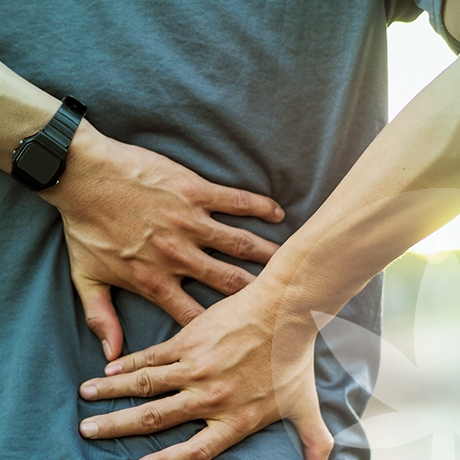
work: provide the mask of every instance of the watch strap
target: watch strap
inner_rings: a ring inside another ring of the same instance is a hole
[[[69,147],[80,122],[86,112],[86,106],[72,96],[68,96],[63,99],[61,107],[59,109],[47,125],[42,130],[51,140],[61,148],[57,149],[53,149],[56,156],[58,156],[61,161],[64,161]]]
[[[86,112],[86,106],[72,96],[68,96],[63,99],[61,106],[46,126],[35,134],[20,141],[18,148],[13,153],[11,175],[21,183],[32,190],[39,191],[53,186],[58,182],[66,167],[66,159],[70,145],[81,120]]]

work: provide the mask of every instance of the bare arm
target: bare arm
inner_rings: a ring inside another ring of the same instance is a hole
[[[0,169],[7,172],[11,172],[11,166],[12,152],[17,146],[19,141],[24,138],[33,134],[44,127],[58,109],[60,105],[59,100],[30,84],[10,70],[0,62],[0,94],[1,112],[0,135]]]
[[[254,276],[239,267],[216,260],[205,253],[203,248],[211,248],[239,258],[266,264],[278,246],[249,232],[223,225],[210,217],[213,212],[256,216],[274,223],[281,221],[284,213],[272,199],[210,183],[191,171],[157,153],[115,141],[104,136],[83,119],[69,148],[67,168],[58,184],[39,193],[43,198],[58,208],[61,213],[71,261],[72,278],[83,302],[88,323],[101,340],[108,360],[120,355],[122,344],[122,331],[111,301],[110,286],[115,285],[139,294],[156,303],[183,325],[205,310],[181,288],[181,280],[188,275],[226,294],[233,294],[253,280]],[[20,140],[35,133],[46,125],[60,106],[60,101],[25,81],[0,63],[0,169],[10,173],[13,152]]]
[[[444,22],[447,30],[456,40],[460,41],[460,0],[444,0]]]
[[[172,390],[180,390],[177,395],[120,412],[92,418],[83,422],[81,430],[86,437],[99,438],[157,431],[193,418],[204,418],[209,426],[187,442],[148,456],[149,460],[187,460],[193,458],[210,459],[248,435],[280,417],[291,418],[305,445],[305,457],[309,460],[325,460],[331,450],[331,438],[321,418],[313,378],[313,348],[317,330],[310,311],[318,311],[335,315],[350,298],[359,292],[374,275],[411,246],[460,213],[460,61],[457,61],[414,99],[395,120],[384,129],[313,217],[281,247],[255,282],[233,296],[213,306],[169,341],[115,361],[105,370],[110,377],[89,381],[81,387],[81,394],[88,399],[133,395],[149,396]]]
[[[343,292],[343,302],[361,290],[370,278],[411,246],[450,220],[460,212],[460,60],[456,62],[414,99],[393,122],[385,128],[318,211],[280,250],[263,275],[276,276],[286,285],[289,278],[291,288],[307,276],[302,272],[308,271],[309,292],[316,283],[311,279],[313,266],[318,274],[318,282],[321,286],[321,299],[326,302],[327,283],[338,288],[330,290],[336,300],[338,291]]]

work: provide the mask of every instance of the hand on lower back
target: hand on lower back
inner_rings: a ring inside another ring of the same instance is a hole
[[[224,225],[211,218],[213,212],[247,216],[256,216],[271,222],[280,222],[284,214],[274,200],[247,192],[210,183],[186,168],[154,152],[106,138],[84,121],[80,127],[71,146],[67,169],[60,184],[42,193],[43,197],[59,208],[63,218],[65,235],[70,255],[72,278],[83,302],[88,324],[101,340],[107,359],[115,359],[121,352],[123,336],[111,299],[110,286],[117,286],[139,294],[157,304],[184,326],[204,310],[181,288],[181,279],[191,277],[227,295],[238,291],[254,279],[253,275],[238,267],[216,260],[204,252],[203,248],[211,248],[232,256],[265,264],[279,246],[246,231]]]
[[[148,397],[174,391],[174,394],[132,408],[92,417],[81,422],[81,432],[85,437],[96,439],[155,433],[194,419],[204,419],[208,426],[189,440],[148,456],[142,460],[189,460],[197,458],[209,460],[256,431],[281,418],[291,418],[304,444],[305,460],[327,460],[333,445],[332,438],[322,419],[315,384],[313,366],[313,353],[316,331],[300,315],[279,314],[276,307],[280,297],[269,297],[270,286],[256,290],[257,281],[240,292],[214,305],[184,328],[171,340],[112,362],[105,370],[109,377],[94,379],[82,385],[80,392],[85,399],[96,400],[130,396]]]

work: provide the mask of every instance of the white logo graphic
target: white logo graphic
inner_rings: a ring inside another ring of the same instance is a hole
[[[343,319],[335,318],[325,327],[320,332],[334,355],[347,372],[365,389],[369,391],[367,380],[362,378],[360,369],[356,370],[356,359],[351,358],[348,350],[335,346],[337,330],[353,339],[354,345],[362,357],[363,350],[375,348],[376,341],[381,341],[382,357],[378,380],[372,395],[395,411],[364,419],[361,424],[367,435],[372,449],[399,447],[431,435],[432,439],[431,459],[436,460],[455,460],[455,434],[460,435],[460,263],[452,251],[443,262],[453,276],[445,277],[446,269],[440,270],[439,260],[434,259],[427,264],[421,282],[417,300],[414,327],[415,364],[390,343],[365,329]],[[359,425],[355,425],[338,434],[334,439],[337,444],[364,448]],[[312,312],[316,323],[323,324],[333,318],[323,313]],[[451,306],[453,298],[458,299],[458,312],[453,314]]]

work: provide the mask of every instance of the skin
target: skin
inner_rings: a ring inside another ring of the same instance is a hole
[[[123,201],[132,188],[140,201],[144,192],[151,201],[154,193],[165,198],[164,211],[180,242],[191,232],[180,216],[167,214],[178,205],[201,217],[194,224],[189,246],[197,253],[222,238],[207,241],[203,235],[227,230],[229,253],[261,261],[267,260],[276,248],[236,229],[217,229],[210,215],[217,203],[196,201],[196,195],[207,191],[209,197],[218,192],[215,186],[172,164],[154,152],[150,154],[107,139],[83,121],[70,148],[68,168],[59,185],[41,195],[62,213],[71,258],[73,279],[81,295],[90,325],[104,343],[108,360],[119,356],[122,334],[108,294],[108,287],[120,281],[129,289],[149,297],[184,324],[192,320],[178,335],[166,343],[112,362],[106,370],[108,377],[84,383],[80,395],[90,400],[129,395],[148,396],[172,389],[180,390],[177,395],[132,409],[83,421],[80,428],[83,435],[92,438],[154,432],[196,417],[205,419],[209,426],[189,441],[148,456],[152,459],[210,459],[245,437],[282,416],[292,419],[305,445],[307,460],[326,459],[334,443],[319,413],[312,366],[313,346],[317,331],[309,311],[314,310],[335,314],[348,299],[359,291],[373,275],[409,247],[460,212],[458,192],[459,98],[459,71],[456,63],[381,134],[319,211],[276,254],[259,278],[238,293],[211,307],[205,314],[192,300],[187,308],[166,305],[173,297],[182,295],[177,280],[194,270],[185,259],[179,260],[175,241],[155,240],[154,218],[139,223],[136,241],[106,240],[106,234],[114,236],[123,225],[122,216],[114,214],[117,205],[109,206],[111,227],[101,230],[97,215],[91,215],[91,204],[98,201],[85,184],[99,184],[97,199],[110,200],[108,185],[113,177],[126,176],[114,202]],[[11,171],[11,154],[19,140],[40,130],[59,108],[59,101],[20,79],[0,65],[2,120],[0,128],[0,170]],[[273,201],[240,191],[219,188],[228,213],[258,216],[277,223],[283,216]],[[223,271],[209,267],[222,291],[230,294],[239,288],[225,280],[240,279],[243,286],[253,279],[227,265]],[[150,270],[157,270],[169,283],[171,295],[141,290]],[[448,31],[459,40],[459,0],[445,0],[445,14]],[[175,190],[183,174],[190,186],[184,190]],[[166,263],[152,267],[152,259],[159,254]],[[129,152],[130,175],[120,152]],[[148,181],[139,171],[150,171]],[[199,232],[206,225],[214,231]],[[92,174],[101,169],[100,180]],[[109,153],[117,153],[112,164]],[[125,270],[125,276],[119,277],[118,270]],[[244,315],[234,314],[244,307]],[[255,385],[240,385],[251,380]]]
[[[444,19],[445,25],[450,34],[460,42],[460,4],[459,0],[444,0]]]
[[[314,383],[313,348],[318,330],[312,318],[312,310],[335,315],[349,299],[360,291],[372,277],[411,246],[460,213],[460,61],[457,61],[412,101],[395,120],[384,129],[314,216],[279,249],[256,280],[238,293],[214,305],[167,342],[113,361],[106,369],[107,377],[85,382],[79,391],[87,401],[126,396],[150,396],[173,390],[179,391],[172,396],[125,410],[93,417],[82,422],[80,429],[83,436],[94,439],[156,432],[191,419],[203,418],[208,426],[188,441],[147,456],[144,460],[176,460],[211,459],[240,440],[281,417],[291,418],[305,446],[304,455],[307,460],[326,460],[333,446],[333,440],[321,417]],[[458,38],[458,14],[449,18],[450,34]],[[452,0],[446,6],[446,15],[455,4],[458,12],[459,2]]]
[[[101,340],[107,360],[120,356],[123,340],[123,333],[111,300],[110,288],[113,284],[139,294],[157,304],[183,326],[205,310],[183,290],[180,283],[184,277],[192,277],[227,295],[235,293],[253,280],[253,275],[237,266],[218,261],[205,253],[203,248],[211,248],[232,256],[265,264],[277,249],[277,245],[246,231],[221,224],[210,216],[214,212],[257,217],[273,223],[280,222],[284,216],[282,209],[270,198],[211,183],[184,167],[155,152],[118,142],[101,134],[87,120],[82,120],[69,149],[67,168],[57,185],[40,193],[41,197],[56,207],[61,213],[70,257],[72,278],[82,300],[88,324]],[[11,172],[11,154],[22,139],[35,133],[46,125],[60,106],[60,101],[27,82],[0,63],[0,104],[2,108],[2,122],[0,126],[0,170]]]

